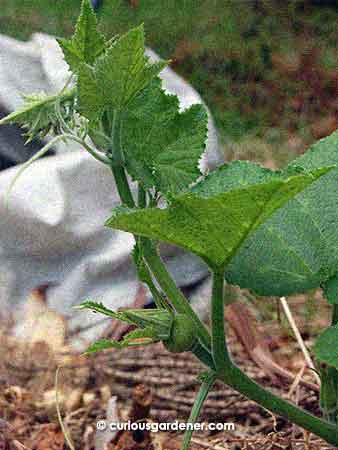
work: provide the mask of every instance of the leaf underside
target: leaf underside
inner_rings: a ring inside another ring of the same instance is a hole
[[[288,295],[318,287],[338,272],[338,169],[334,168],[277,211],[248,238],[226,270],[226,277],[229,282],[252,290],[260,295]],[[303,155],[295,160],[289,165],[288,170],[298,169],[307,172],[320,167],[338,165],[338,131],[317,142]]]

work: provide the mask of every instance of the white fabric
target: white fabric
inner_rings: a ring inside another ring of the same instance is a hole
[[[101,331],[102,319],[97,315],[74,312],[71,307],[89,298],[103,303],[115,309],[130,304],[134,300],[137,284],[130,258],[133,240],[131,235],[104,228],[103,223],[110,216],[112,209],[119,201],[110,171],[107,167],[99,163],[76,145],[61,145],[57,147],[57,155],[37,161],[21,177],[12,191],[8,209],[0,200],[0,302],[2,310],[10,311],[23,303],[32,289],[47,283],[51,285],[47,297],[48,303],[52,308],[68,317],[69,330],[96,321],[99,325],[89,330],[87,337],[94,337]],[[40,91],[55,92],[61,89],[67,77],[67,67],[55,40],[43,34],[35,34],[29,42],[20,42],[0,35],[0,103],[10,111],[18,107],[22,101],[21,94]],[[188,286],[204,278],[208,272],[200,260],[175,249],[166,247],[166,261],[180,286]],[[168,92],[175,93],[179,96],[182,109],[201,100],[195,90],[167,67],[161,75]],[[216,132],[210,118],[207,151],[200,168],[217,165],[221,160],[218,149]],[[0,192],[4,193],[17,170],[18,166],[0,173]],[[156,60],[157,55],[148,49],[149,56]]]

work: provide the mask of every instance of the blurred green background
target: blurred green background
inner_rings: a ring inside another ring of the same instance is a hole
[[[163,57],[172,59],[172,67],[189,81],[201,94],[213,113],[224,147],[227,158],[246,158],[259,160],[269,166],[280,166],[302,151],[314,140],[329,134],[337,128],[338,80],[338,35],[337,31],[338,15],[337,5],[324,6],[324,2],[303,1],[263,0],[104,0],[98,14],[102,29],[110,35],[123,32],[144,21],[147,37],[147,44]],[[60,36],[70,36],[80,8],[80,0],[1,0],[0,19],[0,32],[21,39],[27,39],[34,32],[44,32]]]

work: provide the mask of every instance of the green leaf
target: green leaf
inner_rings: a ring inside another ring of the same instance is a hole
[[[285,178],[280,174],[271,171],[270,173],[254,164],[238,163],[226,165],[195,186],[192,192],[182,194],[174,197],[171,204],[165,209],[151,208],[143,210],[122,208],[117,208],[111,218],[107,221],[106,225],[111,227],[174,244],[182,247],[200,256],[211,268],[225,267],[231,260],[248,237],[277,210],[324,174],[331,169],[321,169],[308,174]],[[234,167],[239,171],[243,172],[241,178],[244,186],[237,185],[234,189],[231,182],[219,182],[220,178],[227,177],[228,172],[232,176]],[[266,182],[260,182],[263,172]],[[208,183],[209,189],[204,188],[204,183]]]
[[[322,285],[324,295],[328,302],[333,305],[338,305],[338,274],[335,275],[328,280]]]
[[[152,282],[152,278],[148,268],[145,263],[143,257],[142,247],[139,242],[140,241],[137,241],[134,246],[132,253],[132,255],[133,261],[137,271],[138,279],[142,282],[148,285]]]
[[[158,335],[156,329],[148,325],[146,328],[133,330],[126,335],[121,343],[125,346],[138,345],[144,345],[160,341],[162,339]]]
[[[102,303],[87,301],[74,307],[74,309],[89,309],[97,313],[112,317],[116,319],[136,326],[142,329],[145,329],[151,327],[156,336],[157,340],[168,339],[173,321],[173,315],[165,309],[131,309],[123,311],[113,311],[106,307]]]
[[[199,160],[205,148],[205,143],[207,136],[207,114],[205,108],[201,105],[194,105],[180,114],[179,109],[179,102],[176,96],[166,95],[161,88],[159,80],[155,80],[130,103],[128,110],[124,116],[122,131],[122,146],[124,150],[127,170],[135,180],[139,181],[146,188],[156,187],[157,190],[163,193],[176,193],[186,188],[201,175],[198,166]]]
[[[75,98],[75,89],[70,89],[60,94],[54,95],[47,95],[43,93],[28,95],[24,96],[24,104],[18,109],[7,116],[0,120],[0,125],[9,124],[18,124],[27,130],[26,135],[29,141],[37,137],[43,138],[50,133],[58,134],[59,120],[56,110],[56,106],[58,105],[63,115],[65,122],[73,119],[74,104]]]
[[[299,168],[305,171],[311,171],[317,168],[321,167],[325,167],[332,166],[338,164],[338,131],[335,131],[330,135],[318,141],[309,148],[303,155],[299,157],[294,160],[289,164],[288,169]]]
[[[164,309],[154,308],[156,309],[144,309],[128,310],[124,311],[126,318],[137,326],[143,329],[151,327],[155,334],[157,339],[161,340],[165,340],[169,338],[171,332],[171,328],[173,323],[173,314],[168,311]]]
[[[151,64],[145,54],[144,35],[143,24],[122,36],[102,55],[96,61],[92,68],[87,64],[83,64],[78,68],[79,77],[78,81],[79,89],[79,99],[81,106],[82,114],[91,119],[95,119],[94,110],[98,116],[103,107],[107,109],[123,110],[134,97],[152,81],[166,65],[168,62],[162,61]]]
[[[89,354],[94,353],[108,349],[114,348],[116,349],[120,349],[124,347],[122,346],[120,342],[112,340],[104,339],[102,339],[97,341],[92,344],[86,349],[85,354]]]
[[[127,334],[123,337],[122,341],[119,341],[104,339],[97,341],[91,345],[86,349],[85,354],[95,353],[101,351],[112,348],[119,349],[132,346],[145,345],[157,342],[160,340],[156,334],[156,330],[149,326],[143,329],[138,329],[134,330]]]
[[[59,39],[58,42],[63,51],[65,59],[73,72],[77,72],[82,63],[86,63],[92,65],[100,54],[104,51],[106,43],[103,35],[98,30],[98,26],[96,16],[92,7],[90,0],[83,0],[80,14],[73,37],[70,39]]]
[[[226,269],[226,278],[229,283],[253,290],[260,295],[288,295],[318,287],[324,282],[335,275],[338,269],[338,210],[337,206],[338,190],[338,169],[334,168],[309,186],[295,198],[291,200],[276,212],[249,237]],[[338,131],[317,142],[303,155],[291,163],[285,173],[306,173],[321,167],[337,165],[338,161]]]
[[[101,117],[106,107],[106,99],[104,94],[98,87],[94,69],[86,64],[82,64],[79,69],[77,87],[78,85],[78,99],[79,103],[78,107],[79,113],[88,119],[94,122]]]
[[[124,313],[125,312],[119,312],[113,311],[105,306],[100,302],[86,301],[82,303],[73,307],[75,309],[81,310],[82,309],[89,309],[96,313],[104,314],[104,315],[112,317],[118,320],[124,321],[132,324],[135,322],[130,321]]]
[[[317,339],[314,348],[314,352],[318,361],[319,361],[337,369],[338,369],[338,325],[327,328]]]

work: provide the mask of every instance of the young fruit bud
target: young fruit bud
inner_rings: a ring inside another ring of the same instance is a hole
[[[163,341],[164,345],[169,352],[178,353],[191,350],[195,343],[197,338],[196,327],[192,319],[188,315],[184,314],[178,314],[174,317],[172,325],[169,339]]]

